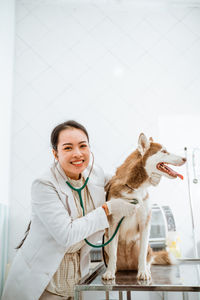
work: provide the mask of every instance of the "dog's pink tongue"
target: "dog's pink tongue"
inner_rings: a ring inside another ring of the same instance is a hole
[[[182,175],[177,173],[177,177],[178,177],[183,180],[184,178]]]
[[[171,169],[170,169],[172,172],[174,176],[179,177],[182,181],[184,178],[182,175]]]
[[[184,179],[182,175],[171,169],[171,170],[175,176],[180,178],[182,181]]]
[[[183,180],[185,178],[183,176],[172,169],[165,165],[165,167],[169,172],[169,174],[170,172],[172,176],[177,177],[178,177]]]

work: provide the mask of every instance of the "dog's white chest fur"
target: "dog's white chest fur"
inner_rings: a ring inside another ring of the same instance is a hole
[[[137,198],[138,204],[131,204],[136,206],[136,213],[132,216],[124,218],[124,219],[120,227],[119,236],[119,240],[124,241],[126,240],[126,243],[129,243],[130,241],[137,240],[139,236],[139,228],[139,224],[141,224],[140,226],[145,225],[148,215],[151,209],[150,201],[148,197],[148,192],[147,194],[146,186],[141,186],[139,189],[135,190],[130,194],[124,192],[122,197],[129,199],[124,201],[130,201]],[[130,232],[130,234],[127,234],[127,232]],[[130,230],[131,227],[131,231]]]

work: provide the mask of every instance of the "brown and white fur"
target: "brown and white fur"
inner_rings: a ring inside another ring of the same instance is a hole
[[[102,277],[105,280],[115,279],[116,270],[138,270],[137,276],[138,280],[151,280],[151,274],[150,268],[152,263],[159,264],[172,264],[169,254],[165,251],[153,252],[148,242],[149,240],[151,212],[151,206],[148,194],[147,189],[151,184],[151,176],[154,174],[163,175],[169,178],[175,178],[180,175],[167,167],[166,164],[170,164],[180,166],[184,164],[186,159],[176,155],[168,153],[164,147],[160,144],[153,142],[152,137],[148,140],[144,134],[140,134],[138,142],[138,147],[125,161],[117,170],[115,175],[111,179],[106,187],[107,191],[108,201],[116,198],[120,198],[130,202],[133,199],[137,199],[136,212],[134,215],[124,218],[119,230],[112,242],[105,247],[105,254],[108,265],[106,271]],[[113,234],[117,225],[111,214],[109,218],[110,227],[106,231],[106,240],[110,238]],[[162,167],[158,169],[158,164],[165,162],[166,170]]]

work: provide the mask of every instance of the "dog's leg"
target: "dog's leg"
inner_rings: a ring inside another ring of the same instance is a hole
[[[147,255],[149,238],[150,230],[150,225],[151,211],[149,210],[144,219],[144,217],[140,219],[140,225],[139,223],[140,229],[140,249],[138,267],[138,271],[137,278],[140,280],[150,280],[151,278],[150,265],[147,265]]]
[[[116,269],[117,257],[117,249],[118,243],[119,231],[114,238],[108,246],[108,255],[109,259],[107,269],[105,273],[103,274],[102,278],[105,280],[110,280],[115,278]],[[108,230],[109,234],[109,238],[113,235],[116,226],[111,225]]]

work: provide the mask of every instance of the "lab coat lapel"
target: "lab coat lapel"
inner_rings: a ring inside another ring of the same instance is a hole
[[[90,194],[92,198],[95,208],[96,208],[102,205],[103,204],[102,202],[105,196],[104,186],[98,185],[98,176],[95,176],[95,172],[94,169],[93,169],[90,175],[87,186]],[[83,173],[84,178],[86,179],[91,169],[91,162],[90,164],[87,168]]]
[[[66,184],[67,178],[65,173],[58,162],[56,163],[55,172],[56,178],[60,188],[60,190],[65,196],[64,198],[67,203],[68,204],[64,203],[65,207],[69,206],[71,213],[71,217],[76,218],[78,213],[77,210],[73,196],[71,188]]]
[[[102,205],[105,201],[105,191],[103,186],[99,186],[92,182],[92,180],[90,181],[89,179],[88,183],[88,187],[91,197],[92,197],[95,208],[96,208],[100,206],[102,206]]]

